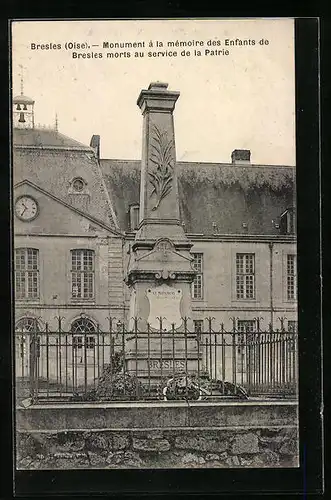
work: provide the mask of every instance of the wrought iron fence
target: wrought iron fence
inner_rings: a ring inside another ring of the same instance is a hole
[[[114,318],[109,318],[109,331],[101,331],[97,325],[95,331],[75,332],[62,330],[62,318],[58,318],[57,330],[50,330],[47,323],[43,330],[36,328],[15,332],[17,395],[22,398],[29,396],[35,404],[39,401],[93,401],[175,399],[215,399],[227,397],[243,398],[252,397],[295,397],[297,389],[297,332],[284,330],[284,321],[280,317],[280,328],[273,330],[270,324],[265,330],[261,329],[259,318],[254,322],[254,330],[239,328],[235,317],[231,329],[226,330],[223,323],[217,327],[214,318],[205,318],[207,327],[193,331],[188,329],[189,319],[183,317],[182,330],[176,330],[174,324],[170,330],[164,329],[161,317],[159,330],[148,327],[141,332],[137,317],[133,322],[133,328],[129,331]]]

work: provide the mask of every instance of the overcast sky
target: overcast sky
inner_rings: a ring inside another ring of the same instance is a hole
[[[233,149],[251,149],[253,164],[295,165],[294,21],[290,19],[246,20],[231,20],[59,21],[17,22],[13,23],[13,95],[20,94],[20,63],[24,68],[24,94],[35,99],[35,124],[54,125],[56,112],[58,116],[59,131],[88,145],[93,134],[101,135],[101,154],[103,158],[140,159],[142,140],[142,116],[136,102],[141,89],[146,89],[151,81],[167,81],[169,90],[181,91],[174,111],[177,159],[187,161],[229,162]],[[85,52],[103,52],[103,59],[73,59],[70,50],[31,50],[31,44],[60,44],[64,46],[65,42],[84,42],[101,46],[104,43],[145,41],[145,57],[106,59],[106,50],[96,47]],[[147,52],[165,49],[147,48],[150,40],[162,42],[204,40],[204,47],[198,50],[228,48],[229,56],[213,56],[165,58],[147,58]],[[207,40],[224,41],[225,38],[256,39],[255,46],[207,47]],[[269,40],[269,45],[261,45],[257,42],[262,38]]]

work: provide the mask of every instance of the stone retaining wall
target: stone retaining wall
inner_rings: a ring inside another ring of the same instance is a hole
[[[183,426],[183,419],[178,419],[170,428],[164,425],[167,419],[162,419],[162,414],[169,416],[172,407],[178,413],[185,413],[188,408],[183,405],[168,407],[160,404],[157,409],[157,423],[152,407],[150,411],[149,428],[143,427],[143,421],[139,417],[139,407],[127,407],[122,427],[114,418],[115,428],[102,428],[98,419],[98,409],[94,407],[96,427],[89,426],[80,407],[81,420],[78,421],[75,409],[63,406],[62,413],[66,413],[67,430],[55,428],[57,419],[51,419],[51,413],[44,409],[44,413],[38,407],[19,410],[17,437],[17,469],[125,468],[171,468],[220,467],[224,468],[245,467],[298,467],[298,434],[297,423],[294,418],[297,410],[296,405],[270,405],[267,411],[265,405],[244,404],[208,406],[209,418],[214,414],[214,418],[206,422],[202,404],[195,403],[188,411],[194,415],[195,427]],[[274,421],[267,422],[264,417],[270,408],[274,408]],[[40,421],[41,425],[31,427],[32,419],[36,425],[38,414],[43,417]],[[251,419],[253,410],[255,425],[246,425]],[[24,423],[24,411],[29,418]],[[108,407],[109,419],[113,413]],[[225,423],[222,427],[218,424],[221,420]],[[130,419],[131,425],[124,428]],[[283,412],[283,423],[279,419]],[[50,419],[47,426],[47,413]],[[197,425],[198,416],[201,424]],[[122,405],[122,413],[126,406]]]

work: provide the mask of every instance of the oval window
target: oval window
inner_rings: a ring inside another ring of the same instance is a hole
[[[84,189],[84,181],[82,179],[78,178],[73,181],[72,186],[75,191],[80,192]]]

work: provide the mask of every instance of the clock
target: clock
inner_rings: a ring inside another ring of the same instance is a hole
[[[23,195],[16,199],[15,208],[15,213],[18,218],[23,221],[30,221],[37,217],[39,211],[37,202],[34,198],[28,195]]]

